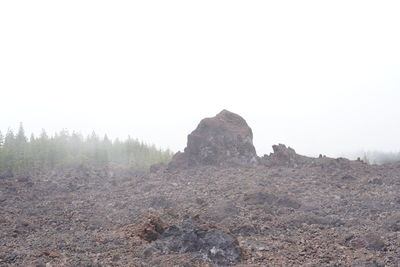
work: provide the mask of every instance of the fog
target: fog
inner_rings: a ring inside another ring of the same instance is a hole
[[[399,101],[400,97],[400,16],[400,3],[396,1],[279,1],[274,3],[263,1],[67,1],[1,1],[0,6],[0,128],[3,133],[9,128],[17,129],[20,122],[24,123],[25,131],[37,134],[44,128],[51,133],[64,128],[88,134],[94,130],[100,134],[107,133],[111,138],[131,136],[175,151],[184,149],[187,134],[191,132],[202,118],[213,116],[224,108],[243,116],[253,130],[255,146],[259,155],[270,152],[272,144],[283,143],[296,149],[299,154],[314,155],[347,156],[365,150],[400,151]]]

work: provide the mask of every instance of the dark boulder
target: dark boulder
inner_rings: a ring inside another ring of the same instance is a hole
[[[224,110],[212,118],[206,118],[201,121],[198,126],[188,137],[187,146],[183,153],[179,152],[174,156],[168,168],[181,168],[206,165],[228,166],[243,165],[257,165],[259,160],[252,142],[253,138],[253,134],[251,129],[243,118],[237,114]]]
[[[156,250],[159,253],[164,254],[187,253],[193,257],[199,259],[219,265],[224,265],[236,264],[241,261],[241,250],[235,237],[216,228],[211,228],[200,225],[195,220],[189,220],[178,226],[174,225],[167,227],[157,240],[151,243],[151,248]]]

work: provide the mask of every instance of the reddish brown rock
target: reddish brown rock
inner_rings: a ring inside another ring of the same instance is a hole
[[[148,218],[140,227],[138,231],[138,235],[140,238],[145,240],[149,242],[157,240],[164,230],[164,225],[160,218],[155,216],[151,216],[153,217]]]

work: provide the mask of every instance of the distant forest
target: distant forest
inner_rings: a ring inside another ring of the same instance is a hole
[[[370,164],[379,164],[377,165],[385,164],[389,163],[400,162],[400,152],[397,153],[393,152],[386,152],[374,151],[370,151],[365,153],[364,152],[363,161]]]
[[[44,129],[37,138],[32,134],[29,139],[27,138],[22,124],[21,123],[17,133],[9,129],[5,135],[0,132],[0,173],[16,174],[21,174],[35,172],[35,173],[59,167],[82,165],[98,167],[106,167],[114,165],[136,169],[147,169],[153,164],[162,162],[166,163],[171,159],[172,153],[169,149],[163,150],[130,137],[123,141],[118,139],[110,140],[106,135],[101,138],[94,132],[90,135],[86,137],[79,133],[74,132],[71,134],[66,130],[62,130],[52,136],[48,135]]]

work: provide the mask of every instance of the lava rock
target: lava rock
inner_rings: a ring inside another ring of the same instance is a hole
[[[170,169],[209,165],[226,166],[249,165],[255,165],[259,162],[253,142],[253,134],[251,129],[243,118],[236,114],[226,110],[223,110],[213,118],[206,118],[201,121],[198,126],[188,137],[187,146],[183,153],[179,152],[175,154],[169,166]]]
[[[153,216],[149,218],[141,225],[140,226],[138,230],[138,236],[143,239],[149,242],[157,240],[164,231],[165,226],[164,225],[160,218],[155,216]]]
[[[282,166],[292,168],[297,168],[302,167],[309,166],[314,163],[311,158],[297,154],[295,150],[290,147],[286,147],[283,143],[278,145],[272,145],[273,153],[264,156],[261,161],[264,165],[269,167],[274,166]]]
[[[174,225],[167,227],[158,240],[152,243],[150,247],[158,249],[163,254],[186,253],[190,254],[195,258],[205,260],[205,261],[220,265],[227,265],[239,263],[241,260],[241,251],[238,242],[235,237],[216,228],[201,227],[198,223],[193,220],[189,220],[178,226]]]

